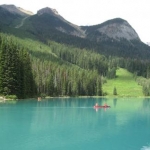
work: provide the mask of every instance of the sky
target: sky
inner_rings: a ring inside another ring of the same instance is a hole
[[[35,13],[42,8],[49,7],[57,10],[60,15],[68,21],[74,24],[79,25],[94,25],[99,24],[111,19],[116,18],[121,18],[127,21],[135,30],[139,36],[142,41],[146,43],[150,41],[150,0],[0,0],[0,5],[5,4],[13,4],[18,7],[31,11]]]

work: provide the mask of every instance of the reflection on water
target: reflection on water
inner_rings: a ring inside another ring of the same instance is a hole
[[[146,108],[150,108],[150,99],[149,98],[145,98],[143,101],[143,107]]]
[[[125,98],[119,99],[115,98],[111,99],[91,98],[69,98],[65,99],[61,98],[52,98],[52,99],[40,101],[33,100],[21,101],[11,104],[6,102],[5,104],[0,103],[0,126],[1,132],[0,136],[1,146],[2,149],[13,150],[27,150],[25,149],[40,150],[42,149],[47,150],[51,149],[58,150],[67,150],[65,149],[77,150],[75,149],[82,150],[84,149],[89,150],[95,150],[100,149],[107,150],[116,150],[120,149],[125,150],[149,150],[150,148],[149,146],[142,146],[149,142],[150,137],[150,133],[149,129],[150,125],[150,99],[135,99]],[[96,104],[102,105],[106,103],[112,107],[108,109],[101,108],[97,111],[92,107]]]
[[[114,107],[116,107],[117,103],[117,98],[114,98],[113,101]]]
[[[140,149],[143,150],[150,150],[150,146],[144,146]]]

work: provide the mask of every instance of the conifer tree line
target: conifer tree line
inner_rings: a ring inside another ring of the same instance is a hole
[[[67,95],[71,96],[84,95],[102,95],[102,91],[101,78],[97,70],[90,71],[90,70],[83,69],[66,61],[60,59],[56,56],[54,57],[51,53],[45,56],[45,54],[41,52],[35,52],[27,48],[26,49],[24,45],[18,44],[17,40],[13,37],[0,34],[0,95],[15,95],[19,98],[24,98],[31,97],[39,95],[56,96],[62,96]]]
[[[130,72],[134,74],[134,76],[133,76],[135,79],[137,83],[137,84],[141,85],[143,90],[143,94],[146,96],[150,96],[150,61],[148,60],[133,59],[129,58],[127,59],[120,57],[121,58],[117,57],[109,57],[108,60],[109,58],[108,63],[109,61],[108,67],[109,65],[108,73],[106,74],[111,75],[107,77],[112,78],[114,78],[116,76],[114,72],[115,72],[118,67],[124,68],[126,69]],[[109,71],[110,69],[111,71],[111,72]]]
[[[136,76],[141,76],[145,79],[136,82],[143,86],[143,92],[146,96],[150,96],[150,86],[149,82],[150,74],[150,61],[146,60],[127,58],[110,56],[108,57],[102,55],[91,50],[75,48],[75,47],[57,43],[52,41],[48,41],[48,45],[28,40],[22,40],[13,36],[8,35],[0,34],[0,95],[15,95],[19,98],[26,98],[35,96],[39,95],[52,96],[72,96],[83,95],[90,96],[99,95],[99,96],[103,95],[102,86],[102,77],[112,78],[116,78],[116,69],[120,67],[124,68],[131,72]]]
[[[32,70],[31,65],[30,59],[29,55],[25,49],[17,44],[13,39],[12,37],[8,36],[0,35],[0,94],[5,96],[8,95],[15,95],[19,98],[33,97],[36,94],[35,85],[33,78]]]
[[[136,75],[137,76],[141,76],[146,78],[150,78],[150,60],[144,60],[136,59],[117,57],[111,57],[111,55],[108,59],[108,63],[109,69],[113,69],[119,67],[127,69],[128,71]]]
[[[88,50],[84,49],[80,49],[69,46],[63,46],[57,43],[50,41],[49,40],[49,45],[53,53],[54,53],[60,58],[63,60],[67,61],[73,64],[77,65],[82,68],[92,70],[97,70],[100,75],[106,76],[108,69],[108,63],[106,57],[95,52],[94,53]]]
[[[78,96],[76,95],[87,96],[102,95],[102,89],[101,80],[101,76],[97,73],[96,69],[95,71],[89,71],[82,69],[78,67],[73,67],[72,65],[68,67],[67,65],[61,65],[48,61],[40,61],[39,59],[33,58],[32,63],[33,61],[33,70],[37,87],[37,91],[39,95],[58,96],[67,96],[65,95],[72,96]],[[38,63],[38,67],[37,65]]]

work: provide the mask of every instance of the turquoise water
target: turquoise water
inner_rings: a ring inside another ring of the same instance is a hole
[[[101,150],[150,150],[150,99],[131,99],[127,98],[121,99],[111,99],[89,98],[73,98],[63,99],[55,98],[53,99],[45,100],[39,102],[35,100],[29,100],[21,101],[10,103],[0,103],[0,150]],[[112,107],[108,109],[101,108],[96,110],[92,106],[97,102],[102,105],[106,102]]]

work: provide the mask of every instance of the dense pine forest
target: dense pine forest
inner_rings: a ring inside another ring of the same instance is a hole
[[[15,40],[13,40],[13,37],[4,35],[0,35],[0,93],[3,95],[14,95],[18,97],[16,98],[21,98],[32,97],[36,94],[35,83],[33,77],[30,59],[30,57],[28,53],[25,49],[25,48],[20,45],[19,46]]]
[[[136,58],[127,58],[111,56],[105,56],[90,49],[83,49],[72,46],[67,45],[58,43],[53,41],[49,41],[45,44],[39,41],[35,41],[31,39],[26,39],[26,40],[9,35],[5,34],[0,34],[0,95],[5,96],[9,95],[13,95],[20,99],[25,98],[41,96],[101,96],[105,94],[105,91],[102,90],[103,85],[107,80],[109,78],[116,78],[116,69],[120,67],[126,69],[134,74],[134,77],[138,84],[143,85],[143,91],[144,95],[149,96],[150,94],[150,61]],[[138,78],[139,75],[142,78]]]
[[[56,47],[56,53],[60,45],[56,46],[55,44],[49,44],[53,46],[46,46],[39,42],[27,41],[18,39],[12,36],[1,34],[0,39],[0,91],[1,95],[15,95],[19,98],[33,97],[38,95],[55,96],[62,96],[69,95],[67,96],[86,95],[102,95],[102,89],[101,76],[98,72],[98,68],[92,69],[93,70],[83,68],[73,64],[68,61],[61,59],[53,52]]]

